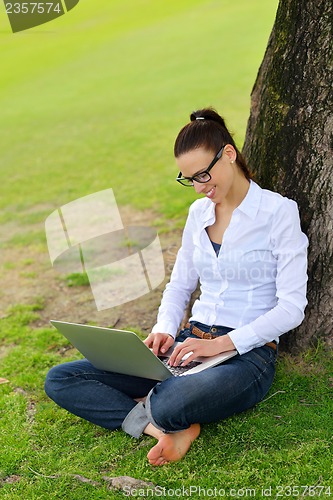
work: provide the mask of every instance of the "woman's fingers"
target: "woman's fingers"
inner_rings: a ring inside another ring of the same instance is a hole
[[[155,355],[158,355],[159,352],[165,352],[172,346],[174,342],[174,338],[170,335],[166,333],[156,333],[152,334],[152,332],[145,340],[144,342],[148,347],[152,349]]]

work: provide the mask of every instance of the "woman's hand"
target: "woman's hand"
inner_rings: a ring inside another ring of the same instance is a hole
[[[151,333],[144,341],[145,344],[150,348],[152,348],[153,352],[156,356],[157,356],[159,352],[164,353],[172,346],[174,342],[174,338],[169,334],[163,333]]]
[[[170,366],[178,366],[181,362],[181,366],[185,366],[199,356],[209,357],[228,351],[236,349],[229,335],[225,335],[218,338],[210,340],[188,338],[183,342],[179,343],[173,352],[169,359]],[[186,359],[182,362],[182,358],[187,355]]]

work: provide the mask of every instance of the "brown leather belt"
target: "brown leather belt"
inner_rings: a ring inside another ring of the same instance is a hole
[[[218,337],[218,335],[214,335],[213,333],[208,333],[203,331],[196,326],[192,325],[188,322],[185,326],[185,328],[190,329],[191,329],[191,333],[202,339],[209,340],[214,339]],[[277,350],[277,346],[275,342],[274,341],[264,344],[267,346],[271,348],[275,351]],[[217,331],[217,329],[213,327],[212,326],[211,331]]]

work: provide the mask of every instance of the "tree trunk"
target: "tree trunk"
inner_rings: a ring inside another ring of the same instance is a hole
[[[262,187],[276,191],[296,201],[299,206],[303,230],[309,238],[309,262],[308,303],[305,319],[301,326],[281,339],[287,350],[303,349],[321,339],[327,344],[333,346],[333,191],[332,146],[333,142],[332,43],[333,2],[326,0],[280,0],[276,19],[252,94],[251,110],[243,152],[259,183]]]

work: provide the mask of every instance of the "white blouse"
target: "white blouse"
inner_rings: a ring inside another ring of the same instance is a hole
[[[251,180],[249,191],[243,201],[233,212],[230,223],[224,234],[220,251],[217,257],[205,228],[215,222],[215,204],[207,198],[196,200],[191,206],[183,234],[182,245],[178,253],[170,280],[165,289],[159,310],[157,322],[152,331],[170,334],[175,337],[184,314],[184,310],[199,280],[201,295],[194,303],[190,320],[197,321],[211,326],[216,325],[227,326],[234,330],[228,333],[240,355],[277,338],[282,334],[296,327],[302,322],[306,305],[307,261],[308,238],[301,232],[297,203],[276,193],[261,188]]]

